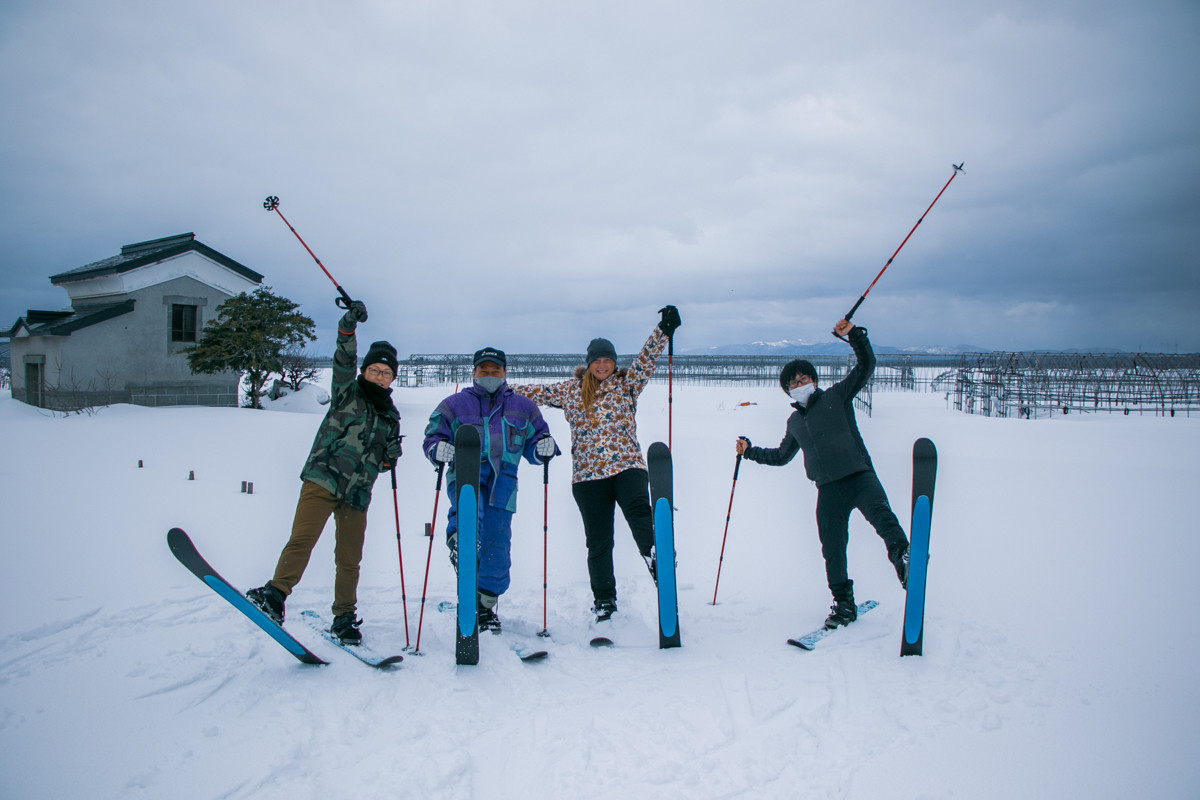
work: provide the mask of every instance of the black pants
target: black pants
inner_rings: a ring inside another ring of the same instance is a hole
[[[826,567],[828,584],[835,598],[850,591],[847,563],[848,525],[851,512],[857,508],[874,528],[890,550],[907,543],[907,538],[890,506],[884,490],[874,471],[867,470],[819,487],[816,511],[818,531]]]
[[[654,541],[652,513],[649,502],[647,470],[634,468],[626,470],[608,478],[573,483],[572,491],[582,517],[588,553],[587,561],[592,591],[595,601],[616,600],[616,587],[613,563],[615,505],[619,505],[632,533],[639,552],[644,555],[649,553]]]

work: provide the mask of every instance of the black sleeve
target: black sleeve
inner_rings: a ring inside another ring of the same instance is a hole
[[[781,466],[789,463],[800,449],[798,442],[786,431],[783,439],[777,448],[766,448],[751,446],[745,452],[744,457],[755,462],[771,466]]]
[[[866,384],[874,372],[876,360],[866,329],[857,326],[849,333],[848,338],[856,357],[856,364],[846,378],[834,385],[831,389],[842,396],[844,400],[848,400],[856,395]]]

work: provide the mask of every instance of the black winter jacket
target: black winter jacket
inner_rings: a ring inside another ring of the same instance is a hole
[[[772,466],[781,466],[790,462],[798,451],[803,451],[806,475],[819,486],[874,468],[857,426],[852,400],[873,374],[876,361],[865,328],[855,327],[848,336],[856,357],[856,364],[847,377],[825,390],[816,389],[805,406],[793,402],[795,410],[788,420],[785,436],[777,448],[749,447],[744,454],[749,460]]]

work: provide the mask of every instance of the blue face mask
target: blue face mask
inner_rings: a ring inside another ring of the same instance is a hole
[[[473,380],[475,384],[489,394],[493,394],[505,383],[505,378],[497,376],[482,376]]]

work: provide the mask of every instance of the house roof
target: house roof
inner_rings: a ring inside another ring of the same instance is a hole
[[[260,284],[264,276],[196,240],[193,232],[121,246],[121,254],[50,276],[51,284],[60,285],[103,276],[123,273],[191,251],[197,252],[251,281]]]
[[[43,336],[69,335],[73,332],[125,314],[133,311],[135,302],[132,298],[121,302],[91,304],[72,310],[53,311],[29,310],[8,333],[10,337],[15,336],[18,330],[23,327],[32,335]]]

